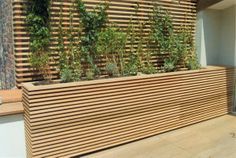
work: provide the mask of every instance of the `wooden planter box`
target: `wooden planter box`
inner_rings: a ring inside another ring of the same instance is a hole
[[[140,139],[182,127],[229,113],[231,109],[233,86],[234,69],[222,67],[207,67],[206,69],[191,71],[179,72],[141,76],[128,77],[90,81],[84,81],[73,83],[69,83],[39,86],[35,86],[31,83],[27,83],[23,85],[23,102],[25,113],[25,119],[27,150],[28,157],[68,157],[75,156]]]

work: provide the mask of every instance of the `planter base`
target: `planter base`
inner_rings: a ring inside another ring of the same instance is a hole
[[[234,76],[234,69],[221,67],[210,67],[201,70],[171,73],[130,77],[92,81],[88,81],[73,83],[67,83],[44,86],[34,86],[30,83],[24,84],[23,91],[23,101],[25,112],[25,122],[28,157],[72,157],[121,144],[144,138],[213,118],[224,115],[229,113],[232,105],[233,82]]]

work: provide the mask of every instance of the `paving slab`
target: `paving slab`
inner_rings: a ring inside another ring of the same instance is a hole
[[[236,158],[236,116],[228,115],[220,117],[207,121],[183,128],[144,139],[127,144],[94,153],[83,156],[82,158]]]

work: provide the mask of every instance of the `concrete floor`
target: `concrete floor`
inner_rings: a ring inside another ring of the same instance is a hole
[[[236,116],[225,116],[214,119],[194,125],[173,131],[132,143],[99,152],[88,155],[82,158],[236,158]]]

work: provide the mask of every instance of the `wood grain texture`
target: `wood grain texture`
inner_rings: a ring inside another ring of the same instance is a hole
[[[0,90],[0,97],[1,103],[12,103],[21,102],[22,100],[22,91],[19,89],[13,89],[11,90]]]
[[[187,26],[191,27],[194,36],[195,31],[196,11],[197,0],[153,0],[119,0],[121,1],[113,0],[109,0],[110,6],[107,12],[108,12],[109,21],[116,24],[116,25],[125,30],[128,26],[131,18],[132,17],[134,21],[134,24],[136,24],[138,20],[147,21],[149,16],[152,11],[153,3],[157,3],[164,8],[168,9],[173,18],[174,25],[176,30],[183,26]],[[22,82],[27,82],[32,81],[39,80],[39,74],[35,73],[32,69],[29,62],[29,37],[25,23],[26,13],[27,0],[13,0],[13,16],[15,52],[16,74],[16,78],[18,87],[20,87]],[[60,6],[63,5],[63,16],[62,14],[63,22],[63,29],[68,30],[69,26],[69,17],[70,9],[73,4],[74,0],[60,1],[62,0],[52,0],[51,9],[51,16],[52,20],[51,24],[52,36],[51,43],[50,47],[54,57],[55,63],[51,63],[52,75],[54,79],[58,78],[58,73],[57,69],[58,61],[58,56],[55,51],[57,48],[58,26],[60,18],[59,17],[60,10]],[[83,0],[86,4],[88,10],[90,10],[95,6],[100,3],[105,1],[97,0]],[[73,25],[76,29],[80,26],[78,13],[75,9],[73,10],[74,16],[74,21]],[[162,61],[159,61],[156,57],[152,60],[155,61],[155,65],[158,65],[158,62],[162,63]],[[140,6],[139,11],[135,15],[137,4],[138,2]],[[147,34],[150,30],[150,26],[144,30]]]
[[[16,102],[12,103],[5,103],[1,105],[0,106],[0,117],[5,116],[11,115],[22,114],[24,113],[24,111],[23,107],[22,102]]]
[[[229,113],[231,109],[233,88],[233,80],[235,73],[234,69],[221,67],[207,67],[206,69],[191,71],[162,74],[139,76],[109,79],[105,79],[93,81],[85,81],[50,85],[36,86],[30,83],[23,84],[23,104],[25,112],[25,122],[27,149],[28,157],[71,157],[118,145],[154,135],[216,117]]]

